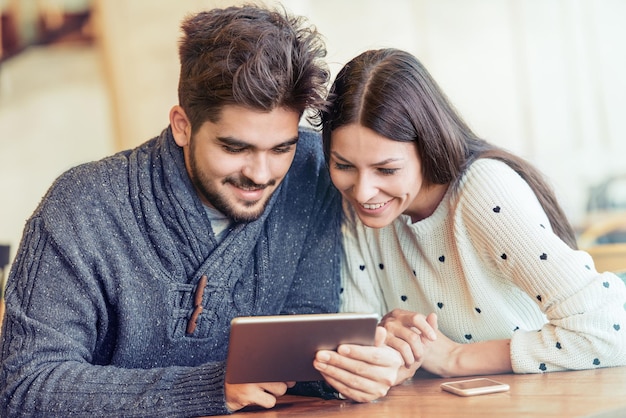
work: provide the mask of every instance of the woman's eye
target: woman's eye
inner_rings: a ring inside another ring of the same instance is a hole
[[[392,175],[396,173],[399,169],[393,168],[394,169],[388,168],[379,168],[379,172],[384,175]]]
[[[344,171],[347,170],[348,170],[353,167],[352,166],[345,164],[335,163],[334,166],[335,169]]]

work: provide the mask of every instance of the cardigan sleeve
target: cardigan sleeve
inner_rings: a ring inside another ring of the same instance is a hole
[[[125,368],[108,365],[110,359],[101,357],[96,353],[115,352],[114,347],[105,347],[112,342],[104,335],[109,327],[107,311],[115,308],[104,304],[93,288],[95,284],[84,277],[78,280],[73,263],[79,263],[58,250],[58,246],[42,228],[41,219],[34,217],[28,222],[22,243],[8,282],[6,297],[6,318],[2,332],[0,390],[0,416],[10,417],[23,416],[173,416],[212,415],[228,413],[224,400],[224,362],[207,363],[194,367]]]
[[[511,343],[511,358],[514,371],[520,373],[535,373],[561,370],[626,365],[626,313],[624,306],[626,299],[626,288],[620,278],[610,272],[600,273],[595,270],[591,257],[586,252],[573,250],[553,233],[546,215],[529,185],[514,171],[502,162],[484,159],[476,162],[471,166],[460,188],[458,212],[463,219],[473,244],[503,277],[524,291],[536,302],[548,321],[540,330],[518,330],[513,335]]]

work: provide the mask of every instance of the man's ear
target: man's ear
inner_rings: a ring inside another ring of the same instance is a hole
[[[191,124],[184,110],[180,105],[176,105],[171,109],[169,114],[170,124],[175,141],[179,147],[183,147],[189,144],[191,137]]]

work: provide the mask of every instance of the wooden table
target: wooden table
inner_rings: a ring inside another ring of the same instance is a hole
[[[455,417],[573,417],[621,418],[626,417],[626,367],[525,375],[512,374],[489,376],[494,379],[509,384],[511,388],[509,392],[467,397],[461,397],[442,391],[439,386],[443,382],[461,379],[444,379],[422,374],[400,386],[392,388],[386,397],[373,403],[361,404],[346,401],[290,396],[280,397],[275,408],[269,410],[245,409],[233,415],[254,418],[281,417],[308,417],[327,418],[352,416],[360,418],[381,417],[387,418],[430,417],[444,418]]]

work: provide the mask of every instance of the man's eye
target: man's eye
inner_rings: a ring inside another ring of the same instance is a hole
[[[224,145],[223,148],[226,152],[231,153],[240,153],[244,151],[246,149],[241,147],[236,147]]]
[[[273,149],[274,153],[278,154],[282,154],[290,152],[293,146],[291,145],[285,145],[287,146],[283,146],[277,147]]]

